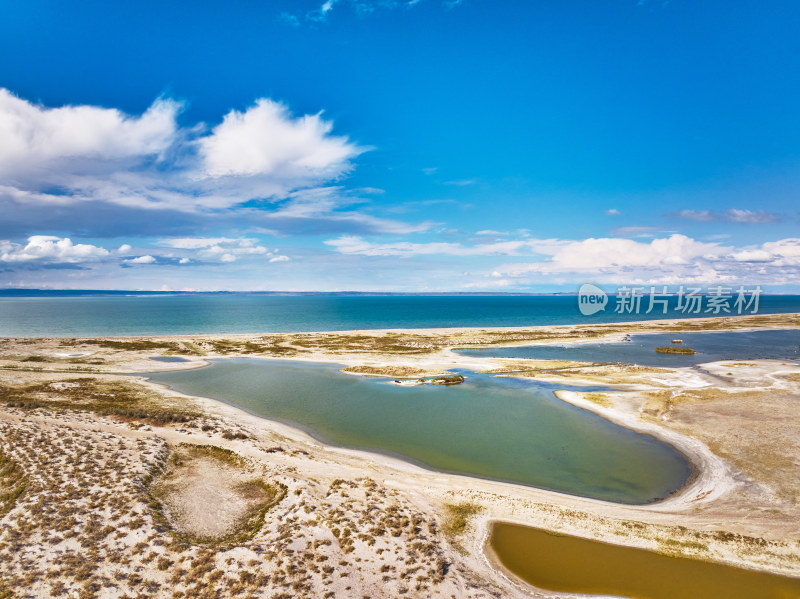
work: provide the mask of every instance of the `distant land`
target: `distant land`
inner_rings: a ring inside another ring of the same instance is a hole
[[[0,288],[0,297],[22,298],[27,297],[70,297],[93,296],[156,296],[195,295],[199,296],[228,295],[272,296],[363,296],[386,297],[459,297],[463,296],[482,297],[543,297],[578,296],[578,291],[560,292],[460,292],[456,291],[440,292],[388,292],[366,291],[203,291],[124,290],[90,290],[22,289]],[[800,297],[799,293],[770,293],[763,291],[760,296]],[[607,291],[608,296],[617,296],[617,291]],[[697,295],[709,295],[706,291]]]

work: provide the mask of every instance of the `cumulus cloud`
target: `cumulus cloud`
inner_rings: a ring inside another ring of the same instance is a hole
[[[159,99],[139,117],[132,117],[117,110],[92,106],[71,106],[48,108],[30,103],[0,87],[0,177],[12,179],[28,172],[38,173],[49,168],[65,168],[79,171],[96,169],[111,161],[146,156],[156,156],[163,152],[172,144],[177,128],[175,119],[181,104],[167,99]]]
[[[286,106],[267,99],[259,99],[255,105],[244,112],[232,111],[226,115],[222,123],[214,128],[211,134],[199,140],[200,153],[203,158],[205,171],[210,177],[263,175],[292,179],[325,179],[337,177],[351,168],[350,160],[364,151],[344,137],[331,135],[332,123],[323,120],[319,114],[293,118]]]
[[[109,251],[104,248],[88,244],[75,244],[68,238],[40,235],[28,237],[26,246],[6,240],[0,241],[0,262],[13,263],[80,263],[97,261],[109,256]]]
[[[219,124],[209,130],[203,125],[180,129],[175,120],[182,105],[169,99],[159,99],[140,116],[131,116],[114,109],[91,106],[44,107],[14,96],[7,90],[0,88],[0,197],[22,203],[57,204],[94,201],[134,207],[201,211],[225,209],[250,200],[284,199],[291,193],[337,179],[352,170],[352,159],[366,150],[345,137],[332,135],[332,124],[319,114],[294,117],[285,105],[263,98],[244,111],[231,110]]]
[[[244,257],[262,257],[271,262],[289,260],[287,256],[279,255],[277,250],[272,250],[259,244],[258,239],[248,238],[201,238],[177,238],[164,240],[162,244],[171,248],[191,251],[191,258],[185,255],[180,259],[179,264],[189,264],[193,258],[198,261],[208,263],[230,263]]]
[[[684,284],[693,282],[714,283],[732,282],[776,284],[783,282],[800,282],[800,239],[785,239],[754,246],[736,247],[716,242],[703,242],[678,233],[646,241],[615,237],[578,240],[546,239],[522,239],[470,245],[443,242],[415,243],[405,242],[375,243],[358,236],[342,236],[325,242],[339,253],[350,255],[409,257],[427,255],[450,256],[518,256],[528,259],[497,265],[487,272],[484,281],[475,284],[488,288],[496,285],[496,280],[514,281],[517,286],[552,281],[580,280],[589,277],[595,280],[614,283]]]
[[[711,260],[726,253],[729,249],[714,243],[701,242],[680,234],[674,234],[669,237],[656,239],[646,242],[617,238],[592,238],[564,243],[551,249],[549,259],[531,264],[508,267],[509,274],[527,272],[548,273],[584,273],[609,271],[614,272],[634,268],[662,268],[674,265],[686,264],[699,258]]]
[[[0,224],[1,234],[11,237],[29,232],[32,224],[47,223],[48,228],[107,230],[146,229],[162,234],[171,229],[196,229],[203,221],[243,222],[281,233],[376,232],[406,233],[428,228],[432,223],[411,224],[371,215],[359,206],[370,203],[359,194],[374,195],[376,189],[364,188],[352,192],[335,183],[352,171],[355,157],[368,149],[340,135],[333,135],[333,123],[318,114],[294,116],[285,105],[262,98],[243,111],[231,110],[218,125],[209,128],[203,123],[180,128],[175,120],[182,105],[169,99],[159,99],[141,115],[126,115],[118,110],[93,106],[47,107],[21,99],[0,88],[0,208],[8,217]],[[165,218],[152,218],[151,211],[159,209]]]
[[[554,246],[547,259],[525,263],[505,264],[494,269],[498,276],[516,278],[520,280],[547,275],[579,277],[592,277],[596,280],[617,283],[683,284],[688,283],[726,283],[730,282],[776,284],[800,281],[800,239],[787,239],[739,248],[717,243],[702,242],[683,235],[676,234],[646,242],[627,239],[604,238],[573,241]]]
[[[145,255],[127,260],[126,261],[127,263],[132,264],[151,264],[157,261],[155,257],[151,255]]]
[[[234,244],[232,245],[254,245],[257,241],[253,239],[240,239],[219,237],[221,238],[178,238],[165,240],[164,244],[170,247],[181,249],[202,249],[214,246]]]

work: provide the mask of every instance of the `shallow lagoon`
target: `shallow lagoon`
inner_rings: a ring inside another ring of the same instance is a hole
[[[640,599],[719,599],[745,599],[760,598],[787,599],[800,596],[800,579],[785,577],[686,558],[672,557],[646,550],[612,545],[593,540],[564,535],[558,535],[534,528],[508,523],[494,523],[490,537],[490,546],[500,562],[517,576],[537,587],[562,592],[610,595]]]
[[[765,359],[800,360],[800,330],[761,330],[757,331],[731,331],[696,333],[645,334],[631,336],[629,341],[609,343],[594,343],[559,345],[530,345],[482,349],[456,350],[458,354],[477,357],[487,357],[595,362],[617,362],[655,367],[681,367],[721,360],[742,360]],[[657,353],[654,349],[661,346],[684,347],[693,349],[698,353],[691,355]],[[673,339],[682,339],[682,344],[672,344]]]
[[[558,386],[464,372],[468,381],[453,387],[427,385],[404,388],[388,384],[386,379],[342,375],[334,365],[252,359],[219,360],[204,369],[148,374],[151,380],[168,385],[186,394],[215,398],[259,416],[297,426],[325,443],[389,454],[437,470],[511,482],[622,503],[647,503],[667,496],[683,486],[690,475],[690,466],[682,455],[670,446],[556,399],[551,392]]]

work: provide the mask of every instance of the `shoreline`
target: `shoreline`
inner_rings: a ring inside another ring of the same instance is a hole
[[[739,535],[767,534],[771,539],[794,538],[796,534],[782,523],[793,513],[770,507],[771,498],[757,490],[762,483],[751,481],[692,431],[671,424],[671,411],[660,417],[644,418],[650,391],[665,390],[674,393],[715,391],[731,393],[749,389],[787,388],[783,381],[800,374],[800,365],[764,360],[746,360],[752,368],[735,368],[733,361],[697,364],[691,373],[684,368],[639,369],[605,365],[586,372],[593,363],[571,363],[569,368],[545,369],[535,360],[515,359],[548,384],[601,384],[611,389],[609,406],[584,398],[585,392],[562,389],[552,390],[556,399],[594,414],[614,424],[664,442],[684,456],[693,471],[685,484],[667,497],[647,504],[627,504],[584,497],[522,484],[437,470],[405,457],[368,449],[356,449],[327,443],[302,428],[260,416],[214,398],[187,395],[147,378],[147,374],[197,369],[211,365],[213,360],[248,358],[327,364],[344,374],[392,379],[404,377],[376,372],[353,372],[344,368],[368,367],[379,372],[403,367],[429,372],[463,368],[511,377],[509,358],[477,358],[454,354],[453,349],[472,345],[469,340],[484,339],[477,347],[581,343],[610,343],[629,335],[672,332],[682,322],[674,319],[633,323],[532,327],[366,330],[351,332],[372,339],[387,335],[441,335],[440,343],[421,353],[395,353],[364,343],[340,352],[314,339],[290,355],[254,355],[237,351],[225,354],[186,355],[186,362],[155,362],[148,358],[165,352],[156,348],[127,350],[95,345],[79,357],[103,360],[102,370],[47,370],[38,365],[3,370],[25,380],[46,377],[123,377],[174,400],[196,402],[206,414],[253,432],[254,439],[274,438],[289,451],[305,453],[315,466],[305,476],[321,471],[333,476],[343,472],[376,478],[383,486],[413,499],[427,513],[438,513],[442,504],[470,501],[483,507],[471,524],[466,558],[480,575],[520,585],[486,550],[492,523],[502,521],[648,550],[661,551],[669,539],[685,539],[682,556],[791,577],[800,577],[800,561],[789,547],[762,554],[743,553],[725,541],[710,543],[707,552],[690,550],[692,535],[703,535],[705,530],[738,530]],[[770,315],[769,322],[752,322],[753,316],[692,319],[688,333],[730,332],[772,329],[800,329],[800,314]],[[11,352],[35,350],[40,357],[54,356],[54,365],[68,364],[59,338],[25,339],[16,346],[14,337],[4,339]],[[187,345],[206,340],[253,340],[257,334],[232,335],[107,337],[102,340],[178,340]],[[224,444],[217,435],[204,442],[220,444],[266,464],[273,461],[262,442],[236,441]],[[192,432],[159,428],[157,432],[170,443],[197,442]],[[517,339],[491,337],[502,332],[536,334],[565,333],[567,338]],[[290,344],[295,340],[318,336],[323,340],[343,333],[269,334]],[[764,514],[751,521],[736,514],[752,507]],[[771,510],[776,512],[775,523],[765,528]],[[756,493],[759,503],[742,493]],[[637,524],[631,530],[619,526],[626,523]],[[530,597],[531,588],[516,589]]]
[[[592,402],[583,402],[578,396],[578,392],[562,390],[552,390],[551,394],[557,399],[574,406],[591,412],[620,427],[652,438],[674,449],[686,460],[690,473],[685,482],[666,497],[643,503],[627,503],[601,499],[508,480],[462,472],[442,470],[415,460],[404,455],[372,448],[361,448],[342,445],[317,437],[312,430],[308,430],[299,424],[271,418],[257,414],[221,399],[203,396],[189,395],[165,383],[155,381],[140,374],[144,382],[153,387],[160,388],[189,399],[209,401],[247,415],[268,425],[280,427],[319,445],[324,450],[345,452],[351,455],[359,455],[374,462],[377,457],[388,458],[394,464],[400,463],[430,475],[440,475],[460,477],[470,480],[478,480],[537,490],[560,496],[572,497],[609,504],[642,508],[648,506],[655,506],[678,498],[687,493],[700,477],[701,467],[709,459],[699,460],[691,447],[691,440],[679,435],[659,434],[656,426],[652,429],[640,426],[623,418],[615,418],[594,409]],[[368,374],[364,375],[337,369],[340,374],[386,379],[388,384],[391,378],[384,375]],[[287,361],[292,360],[277,358],[227,358],[231,359],[246,359],[270,361],[276,360]],[[568,399],[558,395],[562,393],[576,395],[575,399]],[[327,364],[308,360],[294,360],[315,364]],[[191,370],[196,370],[210,366],[214,363],[209,361],[206,365]]]
[[[570,503],[570,499],[605,507],[665,513],[689,509],[703,503],[710,503],[734,489],[736,485],[731,468],[700,441],[652,423],[639,422],[629,415],[603,407],[581,398],[581,392],[565,390],[552,390],[553,395],[558,399],[576,407],[589,411],[621,427],[650,436],[672,447],[682,455],[690,466],[691,473],[685,484],[665,498],[642,504],[628,504],[582,496],[514,482],[440,470],[415,462],[404,456],[373,450],[352,448],[329,443],[317,438],[300,427],[254,414],[219,399],[186,395],[166,385],[146,379],[147,384],[166,388],[187,398],[201,399],[254,420],[264,426],[273,427],[317,445],[324,451],[357,458],[387,466],[395,470],[425,477],[452,477],[463,480],[465,486],[475,482],[485,482],[503,486],[510,492],[517,490],[532,490],[555,503]],[[523,519],[502,518],[482,518],[479,524],[483,559],[502,576],[520,588],[536,589],[507,570],[489,549],[489,533],[494,522],[502,521],[525,526],[532,525]],[[709,559],[707,561],[783,576],[800,578],[800,572],[791,573],[754,567],[738,561],[724,561]],[[341,362],[321,362],[310,357],[263,357],[254,359],[308,362],[342,366]],[[344,374],[391,379],[387,375],[362,374],[338,370]],[[599,539],[614,546],[621,543]],[[651,549],[634,543],[632,547]],[[535,590],[547,593],[546,589]]]
[[[232,333],[219,333],[189,332],[162,334],[158,333],[131,335],[79,335],[37,336],[12,336],[0,334],[0,339],[14,339],[31,340],[51,338],[60,340],[67,339],[146,339],[150,338],[169,339],[191,338],[226,339],[240,339],[258,336],[285,336],[354,335],[377,336],[388,334],[441,334],[454,335],[466,333],[520,333],[533,330],[548,332],[563,329],[593,329],[613,327],[639,327],[645,329],[649,326],[662,327],[676,325],[682,325],[681,331],[691,332],[694,327],[723,322],[734,323],[736,330],[785,329],[793,329],[800,326],[800,312],[780,312],[721,316],[681,317],[645,320],[594,322],[588,316],[586,321],[562,324],[507,326],[477,326],[398,328],[348,329],[302,331],[263,331]],[[737,324],[751,320],[793,318],[798,318],[798,324],[790,325],[765,326],[755,323],[750,327]],[[641,330],[635,334],[648,334],[647,330]],[[716,332],[699,330],[695,332]]]

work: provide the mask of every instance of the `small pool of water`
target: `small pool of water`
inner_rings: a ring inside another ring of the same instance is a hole
[[[175,356],[158,356],[156,357],[151,357],[150,360],[161,362],[167,362],[171,363],[180,362],[185,362],[190,361],[184,358]]]
[[[618,596],[639,599],[786,599],[800,597],[800,579],[759,572],[693,559],[667,556],[648,550],[613,545],[593,540],[564,535],[556,535],[539,529],[513,524],[499,522],[493,524],[489,541],[491,549],[503,565],[520,578],[539,588],[560,592]]]
[[[646,334],[631,336],[630,341],[610,343],[587,343],[560,345],[536,345],[459,350],[455,353],[475,357],[488,357],[595,362],[617,362],[656,367],[681,367],[721,360],[742,360],[765,359],[800,360],[800,330],[762,330],[758,331],[733,331],[694,333]],[[655,348],[663,346],[692,348],[697,352],[693,355],[656,353]],[[683,340],[681,344],[672,344],[675,339]]]
[[[303,362],[251,359],[215,361],[208,367],[186,371],[148,374],[154,382],[166,384],[186,394],[215,398],[257,415],[301,428],[325,443],[389,454],[436,470],[512,482],[616,502],[642,504],[666,497],[684,485],[692,470],[683,456],[669,445],[614,424],[586,410],[579,409],[553,397],[552,389],[569,387],[482,375],[462,370],[467,382],[459,385],[402,387],[388,384],[387,380],[341,374],[336,366]]]

